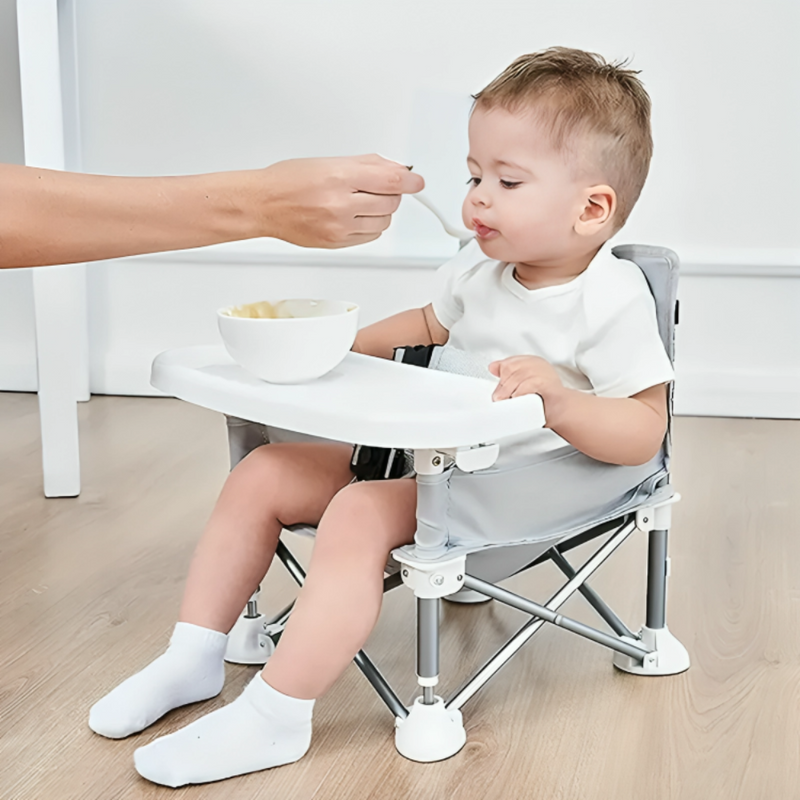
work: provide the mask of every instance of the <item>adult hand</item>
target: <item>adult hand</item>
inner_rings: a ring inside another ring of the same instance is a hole
[[[377,155],[350,157],[298,159],[279,162],[262,171],[263,182],[261,199],[255,199],[254,208],[261,208],[263,231],[259,235],[276,237],[295,244],[310,247],[338,248],[368,242],[378,238],[391,222],[391,216],[398,208],[402,194],[419,192],[424,186],[424,180],[404,166]]]

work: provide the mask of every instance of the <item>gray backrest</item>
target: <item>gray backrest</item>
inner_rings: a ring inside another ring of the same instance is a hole
[[[655,300],[659,332],[670,360],[674,362],[674,332],[676,320],[677,292],[679,269],[679,260],[677,255],[667,248],[645,245],[617,245],[612,250],[613,255],[618,258],[632,261],[642,270]]]
[[[632,261],[642,270],[655,300],[658,328],[670,361],[674,364],[674,334],[677,321],[677,292],[679,272],[679,260],[677,254],[667,248],[645,245],[618,245],[611,250],[615,257]],[[665,466],[669,467],[672,445],[671,434],[674,393],[674,387],[671,383],[668,389],[668,424],[664,444]]]

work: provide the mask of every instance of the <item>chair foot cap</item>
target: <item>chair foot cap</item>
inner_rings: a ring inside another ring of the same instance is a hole
[[[447,710],[441,697],[436,697],[433,704],[427,705],[422,703],[422,698],[418,696],[405,719],[397,718],[396,723],[395,744],[399,753],[410,760],[426,763],[443,760],[451,757],[460,751],[466,742],[466,734],[463,724],[461,712]]]
[[[653,629],[643,626],[640,632],[640,639],[634,643],[645,645],[651,651],[642,661],[638,661],[631,657],[615,651],[613,663],[615,667],[630,674],[657,676],[678,674],[687,670],[690,666],[690,659],[687,650],[667,628]]]
[[[252,617],[241,616],[237,621],[229,634],[224,660],[230,663],[253,665],[264,665],[274,651],[275,646],[267,631],[267,620],[262,614]]]

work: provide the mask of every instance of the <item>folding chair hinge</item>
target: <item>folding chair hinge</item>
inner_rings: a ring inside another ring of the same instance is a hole
[[[427,599],[441,598],[453,594],[462,588],[464,578],[466,559],[465,555],[444,560],[430,561],[421,561],[400,550],[394,550],[392,556],[401,563],[401,576],[403,581],[414,593],[416,597]]]
[[[655,529],[654,519],[655,515],[655,511],[652,507],[647,509],[641,509],[636,511],[636,525],[637,529],[643,532],[648,533]]]
[[[414,450],[414,469],[419,474],[440,474],[448,464],[454,463],[462,471],[468,473],[486,469],[494,465],[499,455],[499,444],[482,444],[455,448],[443,448],[432,450]]]
[[[636,510],[636,528],[643,532],[648,533],[654,530],[669,530],[671,526],[672,505],[680,500],[680,495],[676,493],[667,500],[654,506],[647,508]]]

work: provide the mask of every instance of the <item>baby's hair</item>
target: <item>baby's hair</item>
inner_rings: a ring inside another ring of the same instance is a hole
[[[589,158],[616,192],[618,205],[614,227],[623,225],[639,196],[647,175],[653,147],[650,126],[651,101],[638,76],[638,71],[626,68],[629,62],[609,63],[600,55],[576,49],[555,47],[521,56],[480,92],[474,95],[475,107],[487,109],[498,107],[514,113],[530,106],[545,124],[555,148]],[[591,151],[584,151],[588,143]]]

